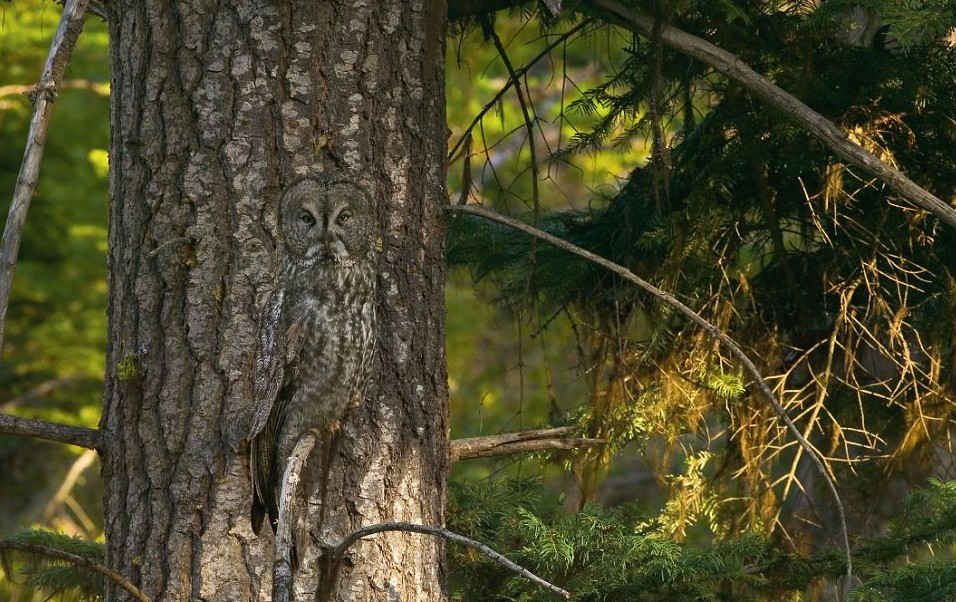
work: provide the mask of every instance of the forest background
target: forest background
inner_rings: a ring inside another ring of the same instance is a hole
[[[554,20],[532,3],[519,10],[451,24],[448,41],[449,201],[469,201],[523,218],[620,264],[678,297],[744,345],[839,482],[859,567],[856,598],[946,600],[956,589],[953,559],[956,506],[953,453],[956,289],[956,233],[924,212],[911,209],[866,174],[841,162],[799,127],[705,66],[573,7]],[[585,599],[763,598],[834,595],[843,570],[835,509],[819,476],[737,367],[711,340],[642,292],[582,261],[476,219],[453,218],[450,226],[447,337],[452,439],[566,424],[603,444],[562,451],[456,462],[452,475],[448,526],[507,553]],[[773,2],[644,3],[659,18],[716,42],[831,119],[860,144],[952,205],[956,203],[956,64],[951,35],[956,13],[953,2],[778,3]],[[109,60],[105,25],[89,17],[56,105],[40,181],[20,251],[0,368],[0,412],[94,428],[99,423],[105,356]],[[95,451],[0,436],[0,537],[33,525],[94,541],[102,538],[102,494]],[[0,208],[6,216],[32,111],[28,100],[61,11],[51,1],[21,0],[0,5]],[[544,594],[465,551],[451,549],[452,590],[461,600],[528,598]],[[30,600],[32,589],[14,585],[3,575],[0,598]]]

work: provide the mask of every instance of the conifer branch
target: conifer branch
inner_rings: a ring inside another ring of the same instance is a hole
[[[660,289],[639,277],[626,268],[559,238],[522,222],[483,208],[471,205],[459,206],[449,204],[448,209],[454,212],[471,214],[498,223],[542,240],[558,248],[583,258],[606,269],[637,286],[678,311],[682,315],[702,328],[707,334],[726,348],[741,364],[753,380],[758,389],[810,459],[827,484],[834,500],[839,519],[842,542],[847,564],[847,588],[852,580],[852,564],[845,510],[834,480],[820,456],[791,419],[755,365],[736,342],[714,325],[684,304],[671,294]]]
[[[931,213],[956,230],[956,209],[918,185],[896,169],[882,161],[853,141],[830,121],[755,71],[734,55],[705,40],[664,23],[659,31],[660,41],[680,52],[704,63],[741,84],[753,94],[801,125],[822,142],[837,156],[877,177],[903,198],[920,208]],[[650,37],[656,34],[654,19],[640,12],[629,9],[612,0],[591,0],[593,5],[606,11],[611,20],[625,28],[646,37]]]
[[[461,460],[549,450],[572,449],[601,445],[605,443],[605,439],[585,438],[566,438],[564,437],[576,431],[578,427],[569,426],[494,435],[457,439],[450,442],[450,459],[452,463]]]
[[[100,449],[102,441],[100,430],[83,427],[65,425],[51,422],[18,417],[7,414],[0,414],[0,434],[8,434],[31,437],[78,446],[89,449]]]
[[[10,550],[47,557],[71,563],[88,569],[101,575],[126,591],[140,602],[153,602],[140,589],[120,574],[99,563],[84,557],[51,547],[35,544],[7,541],[0,541],[0,550]]]
[[[66,0],[62,16],[37,85],[31,94],[34,110],[20,171],[9,210],[0,248],[0,348],[2,348],[5,321],[9,300],[12,278],[28,209],[36,187],[53,102],[56,98],[58,86],[68,64],[82,27],[89,0]]]
[[[482,553],[504,567],[532,581],[542,587],[566,599],[570,598],[570,593],[535,575],[484,544],[442,528],[403,522],[389,522],[363,527],[354,531],[349,535],[337,546],[330,551],[331,561],[336,564],[340,562],[345,551],[361,539],[375,534],[390,531],[400,531],[417,533],[441,537],[472,548]]]

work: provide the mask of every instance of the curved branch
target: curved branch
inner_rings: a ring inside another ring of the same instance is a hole
[[[56,97],[59,82],[63,75],[82,27],[85,13],[89,0],[67,0],[47,58],[37,85],[30,97],[35,104],[23,160],[5,225],[0,253],[0,348],[2,348],[5,319],[8,306],[12,278],[28,209],[36,186],[53,102]]]
[[[478,216],[501,224],[549,243],[558,248],[583,258],[612,272],[624,279],[633,283],[676,310],[685,317],[699,326],[712,338],[718,341],[737,359],[752,378],[763,396],[811,460],[828,485],[836,505],[847,564],[847,587],[852,579],[852,564],[847,526],[844,508],[833,478],[828,471],[819,455],[793,422],[755,365],[733,339],[670,294],[640,278],[624,267],[543,231],[516,220],[477,206],[446,206],[449,210]]]
[[[400,531],[417,533],[441,537],[460,544],[476,549],[504,567],[534,582],[544,588],[565,598],[570,598],[570,593],[548,582],[513,562],[484,544],[442,528],[410,523],[398,522],[392,522],[368,526],[360,528],[348,535],[340,544],[330,551],[333,562],[338,563],[345,551],[360,539],[375,534],[390,531]]]
[[[660,39],[663,43],[688,56],[701,61],[739,83],[755,95],[807,129],[837,156],[877,177],[902,197],[914,205],[931,213],[956,230],[956,210],[923,188],[852,141],[830,121],[756,72],[734,55],[707,41],[671,26],[665,25],[660,30]],[[653,18],[629,9],[611,0],[592,0],[592,4],[606,11],[620,25],[643,36],[655,35]]]
[[[0,414],[0,434],[8,434],[31,437],[78,446],[89,449],[100,450],[102,441],[99,430],[82,427],[65,425],[56,423],[18,417],[7,414]]]
[[[7,549],[34,554],[41,555],[75,564],[96,572],[125,590],[137,600],[141,602],[153,602],[141,590],[120,574],[100,564],[86,558],[54,548],[41,545],[15,542],[0,542],[0,549]]]

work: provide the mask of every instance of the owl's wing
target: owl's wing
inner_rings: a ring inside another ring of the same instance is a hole
[[[297,369],[297,361],[306,337],[306,327],[300,318],[305,313],[301,303],[291,307],[287,306],[288,299],[284,287],[279,287],[272,297],[260,324],[257,344],[255,380],[254,385],[256,405],[251,428],[250,469],[253,487],[252,523],[256,534],[260,530],[262,521],[267,511],[273,519],[277,516],[277,502],[274,491],[278,475],[274,475],[276,464],[274,456],[277,433],[284,421],[284,411],[290,395],[289,385]]]
[[[260,319],[255,360],[254,389],[255,408],[249,435],[251,440],[250,451],[250,466],[253,494],[251,518],[254,531],[259,534],[264,516],[269,505],[268,501],[272,495],[270,483],[272,476],[275,433],[273,432],[276,419],[272,417],[285,376],[287,357],[283,323],[283,310],[286,294],[283,286],[279,286],[270,298],[266,311]]]
[[[287,355],[285,341],[282,335],[283,321],[282,311],[285,299],[285,291],[280,286],[270,298],[267,310],[260,321],[255,359],[254,391],[255,409],[249,435],[253,439],[261,433],[267,422],[278,395],[283,379]]]

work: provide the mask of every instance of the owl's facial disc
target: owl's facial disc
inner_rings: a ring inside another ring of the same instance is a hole
[[[350,266],[367,254],[371,243],[369,239],[370,200],[364,189],[352,182],[345,180],[327,181],[320,178],[309,177],[294,183],[282,195],[283,226],[288,250],[308,267],[321,263]]]

